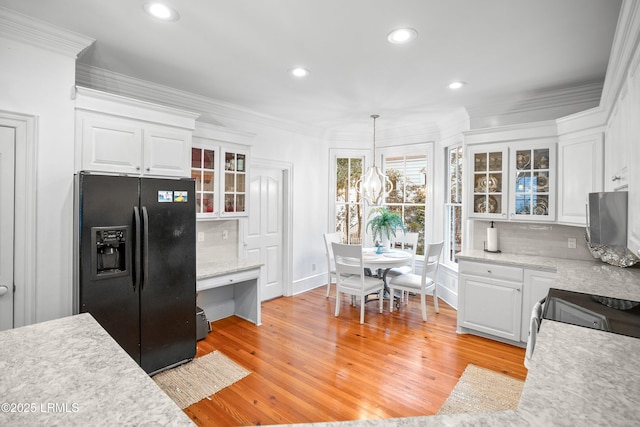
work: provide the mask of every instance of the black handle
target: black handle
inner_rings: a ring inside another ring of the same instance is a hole
[[[146,206],[142,206],[143,226],[143,275],[142,288],[144,288],[146,283],[148,286],[149,268],[149,261],[148,257],[149,251],[149,220]]]
[[[140,283],[141,273],[140,260],[141,262],[141,252],[140,231],[140,214],[137,206],[134,206],[134,213],[135,229],[134,234],[136,243],[135,246],[135,257],[134,261],[135,267],[135,277],[133,283],[133,288],[134,292]]]

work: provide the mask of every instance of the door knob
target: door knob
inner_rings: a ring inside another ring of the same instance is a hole
[[[8,287],[3,285],[1,285],[0,288],[0,296],[2,296],[8,293],[9,291]]]

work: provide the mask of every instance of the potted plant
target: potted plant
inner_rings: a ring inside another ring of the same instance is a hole
[[[389,243],[391,236],[395,237],[397,228],[399,228],[406,231],[402,218],[399,213],[391,212],[382,206],[371,210],[367,224],[366,230],[371,231],[373,239],[380,252],[381,246],[389,247]],[[382,241],[382,245],[378,244]],[[375,215],[372,219],[372,215]]]

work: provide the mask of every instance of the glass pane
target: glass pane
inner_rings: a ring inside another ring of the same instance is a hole
[[[202,167],[206,169],[215,169],[215,152],[212,150],[205,150],[207,149],[203,150],[203,165]]]
[[[234,212],[235,206],[235,202],[234,195],[232,194],[226,194],[225,197],[225,204],[224,211],[227,212]]]
[[[357,187],[357,183],[361,178],[363,174],[362,165],[362,159],[358,158],[350,159],[349,172],[349,201],[352,202],[360,201],[360,194]]]
[[[450,203],[461,203],[462,197],[462,148],[459,147],[454,149],[450,150],[449,167]]]
[[[245,170],[245,155],[241,154],[238,154],[237,157],[237,171],[242,172],[246,171]]]
[[[485,153],[476,153],[474,157],[474,171],[487,171],[487,154]]]
[[[208,212],[210,213],[214,211],[214,195],[212,194],[203,194],[202,197],[203,208],[202,212]]]
[[[488,178],[486,186],[487,186],[487,191],[491,193],[502,192],[502,174],[500,173],[491,173]]]
[[[237,187],[236,191],[239,192],[244,193],[245,191],[245,179],[246,175],[242,174],[238,174],[236,177],[236,181]]]
[[[425,228],[425,206],[405,206],[404,211],[404,216],[403,216],[405,227],[408,232],[417,232],[419,235],[416,253],[421,255],[424,254],[425,234],[424,232]]]
[[[202,187],[201,176],[201,172],[198,170],[192,170],[191,172],[191,176],[194,180],[195,178],[196,191],[201,191]]]
[[[502,152],[491,152],[493,153],[489,153],[489,170],[492,171],[501,171],[502,169]]]
[[[342,242],[347,242],[347,212],[346,205],[342,204],[337,204],[336,207],[336,231],[340,232],[342,237]]]
[[[518,215],[529,215],[531,211],[531,195],[527,194],[516,194],[515,201],[516,204],[515,209],[515,213]]]
[[[452,260],[457,263],[457,257],[455,257],[455,253],[456,254],[462,251],[462,227],[461,229],[462,221],[462,206],[453,206],[453,217],[451,222],[452,228],[453,243],[452,247],[454,252],[454,257]]]
[[[338,158],[336,164],[336,200],[340,202],[347,202],[347,192],[349,176],[349,159],[343,158]]]
[[[526,169],[530,169],[531,167],[530,150],[518,150],[516,153],[516,169],[521,170]]]
[[[534,152],[534,169],[547,169],[549,166],[549,149],[535,149]]]
[[[225,191],[227,192],[231,192],[235,191],[235,185],[234,180],[235,174],[233,173],[225,173]]]
[[[245,195],[239,194],[237,195],[236,196],[236,211],[239,212],[245,212]]]
[[[235,170],[236,165],[235,164],[235,158],[233,153],[225,153],[225,170],[227,170],[231,171]]]
[[[535,197],[534,201],[533,210],[533,215],[548,215],[548,208],[549,204],[548,195],[540,195]]]
[[[474,183],[474,193],[483,193],[487,191],[487,175],[484,173],[480,174],[475,174]]]
[[[202,150],[199,148],[192,148],[192,168],[200,168],[202,167],[201,163],[202,157],[201,159]]]
[[[501,207],[502,197],[499,195],[492,195],[488,196],[480,195],[476,195],[474,198],[474,213],[497,213],[501,212]]]
[[[518,172],[516,178],[516,189],[515,187],[517,193],[524,193],[522,192],[531,193],[531,176],[529,172]]]
[[[548,172],[534,172],[534,188],[535,192],[549,192],[549,181]]]
[[[214,174],[210,172],[204,172],[203,175],[203,179],[202,190],[205,191],[213,192],[214,190]]]
[[[358,204],[354,205],[350,205],[348,212],[347,225],[348,223],[348,243],[353,244],[362,244],[361,226],[362,222],[362,218],[361,205]]]

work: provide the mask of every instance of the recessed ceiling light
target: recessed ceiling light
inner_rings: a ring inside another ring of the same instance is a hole
[[[161,20],[168,21],[177,21],[180,16],[178,12],[174,9],[162,3],[158,2],[149,2],[144,4],[144,8],[145,12],[154,17]]]
[[[309,75],[309,70],[306,69],[301,67],[297,67],[292,69],[291,68],[290,72],[293,76],[301,78],[301,77],[305,77]]]
[[[389,33],[387,37],[388,41],[393,44],[400,44],[407,43],[411,41],[417,37],[417,31],[411,28],[403,28],[401,29],[397,29]]]
[[[459,89],[466,85],[466,82],[460,81],[456,81],[452,82],[447,86],[451,89]]]

